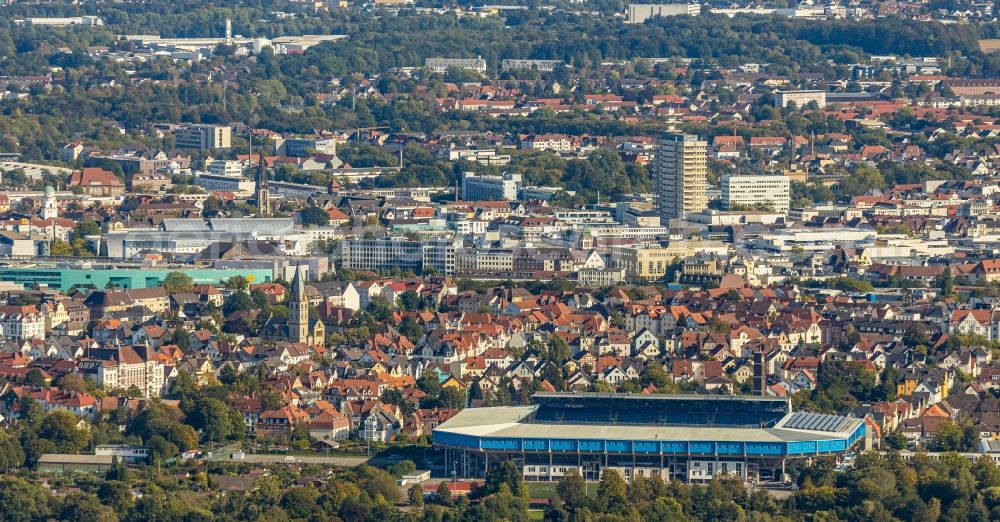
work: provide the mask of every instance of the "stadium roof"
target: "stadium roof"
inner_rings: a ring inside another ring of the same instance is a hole
[[[532,424],[524,421],[539,406],[514,406],[508,407],[468,408],[435,428],[435,432],[480,437],[570,439],[589,439],[641,441],[657,440],[664,441],[763,442],[786,442],[842,439],[849,436],[864,420],[831,415],[794,413],[785,416],[775,428],[761,428],[688,426],[585,424]]]
[[[588,392],[537,392],[532,395],[532,399],[543,398],[569,399],[576,398],[627,400],[665,400],[736,402],[789,402],[790,398],[780,397],[767,397],[743,395],[708,395],[686,394],[631,394]]]

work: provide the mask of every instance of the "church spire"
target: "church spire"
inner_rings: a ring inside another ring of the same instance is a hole
[[[293,277],[292,286],[292,293],[294,297],[299,300],[304,300],[304,289],[301,280],[301,266],[297,263],[295,266],[295,272]]]
[[[288,301],[289,313],[288,325],[289,329],[289,340],[293,342],[310,343],[309,314],[308,301],[305,294],[304,284],[301,277],[301,267],[297,262],[294,268],[295,271],[292,282],[291,295]]]
[[[255,200],[258,210],[258,216],[266,216],[270,215],[271,211],[269,192],[267,185],[267,176],[265,167],[264,152],[263,144],[258,144],[258,167],[255,179]],[[252,141],[249,153],[249,162],[252,166]],[[253,128],[251,126],[250,131],[251,141],[253,132]]]

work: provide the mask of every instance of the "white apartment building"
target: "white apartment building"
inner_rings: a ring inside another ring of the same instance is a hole
[[[558,152],[571,152],[573,149],[573,142],[568,136],[560,134],[541,134],[534,135],[522,142],[521,147],[525,149],[548,150]]]
[[[455,69],[472,70],[482,73],[486,72],[486,61],[480,57],[474,58],[439,58],[427,58],[425,61],[425,66],[433,70],[433,72],[442,74],[451,68]]]
[[[722,204],[723,209],[728,210],[743,208],[744,210],[767,205],[771,206],[773,211],[785,214],[789,213],[790,195],[790,177],[778,174],[776,175],[725,175],[721,180]]]
[[[579,284],[589,287],[603,287],[610,286],[621,283],[625,280],[626,273],[626,269],[604,268],[581,268],[577,274],[577,280]]]
[[[454,229],[456,234],[461,236],[476,235],[480,235],[485,234],[488,228],[489,221],[480,219],[470,219],[462,218],[449,222],[450,226]]]
[[[501,61],[501,68],[505,70],[532,69],[544,72],[549,72],[553,71],[558,67],[565,63],[561,60],[543,60],[521,59],[506,59]]]
[[[12,306],[0,307],[0,332],[6,337],[12,339],[45,339],[45,316],[33,306],[24,307]]]
[[[520,190],[522,178],[520,174],[505,174],[501,176],[482,176],[469,172],[463,173],[461,196],[465,201],[496,201],[501,200],[516,201]]]
[[[221,149],[226,149],[231,147],[231,128],[227,126],[197,124],[178,128],[174,130],[175,144],[175,148],[182,149],[208,150]]]
[[[826,107],[826,92],[821,90],[794,90],[792,91],[777,91],[774,93],[775,99],[775,106],[783,108],[793,103],[800,108],[805,106],[814,101],[820,109]]]

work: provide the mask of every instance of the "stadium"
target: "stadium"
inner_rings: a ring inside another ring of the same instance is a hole
[[[751,483],[786,482],[785,467],[791,461],[823,456],[844,456],[857,444],[867,444],[865,419],[791,411],[791,399],[743,396],[635,395],[587,393],[538,393],[532,396],[533,406],[467,408],[433,430],[433,444],[444,451],[447,470],[454,476],[483,477],[491,465],[510,460],[522,470],[525,480],[545,481],[558,480],[570,470],[576,470],[587,480],[599,480],[604,470],[615,469],[627,480],[641,476],[694,483],[705,482],[720,474],[736,475]]]

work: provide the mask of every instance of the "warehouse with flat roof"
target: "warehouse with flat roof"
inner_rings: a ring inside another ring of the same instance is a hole
[[[536,393],[530,406],[467,408],[433,430],[433,443],[444,450],[448,473],[459,477],[484,477],[490,466],[508,460],[515,462],[526,480],[555,481],[574,469],[587,480],[598,481],[605,470],[616,469],[627,481],[640,476],[699,483],[723,474],[738,476],[750,482],[786,482],[785,467],[791,461],[823,456],[843,456],[857,444],[866,440],[866,419],[792,411],[790,399],[741,396],[641,395],[582,393]]]

